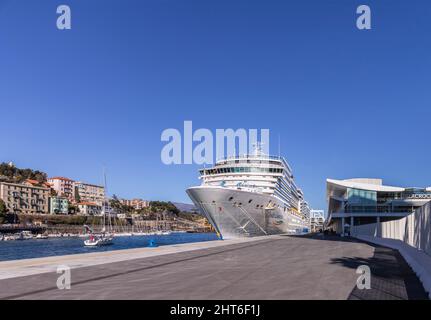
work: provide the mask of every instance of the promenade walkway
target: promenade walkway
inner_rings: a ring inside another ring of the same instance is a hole
[[[230,240],[226,241],[212,241],[213,245],[197,244],[178,245],[174,249],[170,246],[155,248],[133,249],[128,256],[123,252],[112,252],[108,255],[97,257],[97,253],[76,256],[35,259],[0,263],[0,276],[4,267],[8,266],[8,271],[3,272],[3,280],[0,280],[0,299],[7,299],[403,299],[427,299],[427,295],[416,277],[397,251],[352,239],[316,236],[275,236],[243,241]],[[65,264],[72,263],[74,258],[75,264],[72,269],[72,286],[70,290],[59,290],[56,286],[58,275],[53,268],[60,263]],[[356,288],[356,268],[364,263],[370,266],[372,275],[370,290],[360,290]],[[113,261],[117,255],[123,257],[117,261]],[[13,263],[17,263],[15,275]],[[173,253],[180,248],[182,252]],[[165,250],[163,254],[156,253]]]

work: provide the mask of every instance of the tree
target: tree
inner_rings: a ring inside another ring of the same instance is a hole
[[[7,163],[0,163],[0,175],[2,179],[11,182],[20,183],[27,179],[37,180],[40,183],[47,181],[47,174],[43,172],[38,170],[26,169],[21,169]]]
[[[170,202],[158,201],[151,201],[150,203],[150,207],[152,212],[161,212],[166,211],[173,214],[178,215],[180,211],[175,205]]]
[[[121,211],[122,209],[122,204],[116,195],[114,194],[112,197],[112,199],[110,199],[109,203],[112,208],[116,210]]]
[[[78,203],[82,202],[81,201],[79,193],[78,187],[75,187],[74,193],[75,195],[75,201]]]
[[[68,214],[74,214],[78,212],[79,212],[79,208],[76,206],[72,204],[69,204],[68,210]]]
[[[3,224],[6,220],[7,213],[8,211],[7,207],[5,203],[1,198],[0,201],[0,224]]]
[[[131,213],[135,210],[134,207],[127,205],[122,203],[115,194],[114,194],[110,200],[109,203],[112,208],[118,212],[116,213]]]

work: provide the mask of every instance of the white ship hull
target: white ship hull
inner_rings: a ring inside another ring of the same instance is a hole
[[[257,236],[286,233],[291,234],[297,234],[308,232],[308,226],[306,221],[289,210],[282,201],[275,197],[267,194],[252,191],[228,188],[216,186],[199,186],[187,189],[187,193],[196,206],[223,238],[244,237]]]

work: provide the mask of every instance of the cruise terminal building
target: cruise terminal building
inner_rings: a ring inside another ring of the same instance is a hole
[[[349,233],[351,226],[381,222],[399,219],[412,213],[416,208],[420,207],[431,200],[431,187],[423,188],[408,188],[389,186],[383,185],[382,179],[359,178],[342,180],[327,179],[327,191],[328,213],[327,228],[334,230],[336,233],[341,234]]]

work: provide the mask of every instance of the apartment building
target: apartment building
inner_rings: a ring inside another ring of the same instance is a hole
[[[64,177],[53,177],[48,179],[48,183],[50,183],[52,189],[56,191],[57,195],[60,197],[64,197],[70,200],[74,200],[74,181],[71,179]]]
[[[63,214],[65,215],[69,213],[69,202],[67,198],[63,197],[53,196],[55,197],[50,197],[50,202],[49,210],[50,214]]]
[[[134,208],[136,210],[140,210],[146,207],[149,207],[149,201],[144,200],[140,199],[133,199],[131,200],[123,199],[119,201],[124,205],[130,206]]]
[[[102,213],[102,206],[97,204],[98,203],[90,202],[80,202],[79,204],[78,202],[79,214],[82,215],[101,215]]]
[[[322,210],[311,210],[310,213],[310,226],[311,232],[317,232],[322,229],[323,231],[324,227],[325,219],[324,211]]]
[[[48,184],[39,182],[34,180],[27,180],[21,184],[16,183],[0,182],[0,197],[5,203],[10,213],[25,214],[45,214],[49,212],[49,203],[50,189]]]
[[[302,214],[307,218],[305,219],[310,219],[310,212],[311,210],[307,201],[303,200],[302,200],[300,204],[300,210],[301,214]]]
[[[79,199],[79,202],[86,202],[95,203],[100,206],[102,205],[105,199],[105,190],[103,186],[96,185],[82,182],[79,181],[74,183],[75,193],[75,199]]]
[[[298,205],[299,211],[308,221],[310,217],[310,210],[311,210],[308,203],[304,198],[304,195],[302,190],[298,188],[297,190],[298,198]]]

